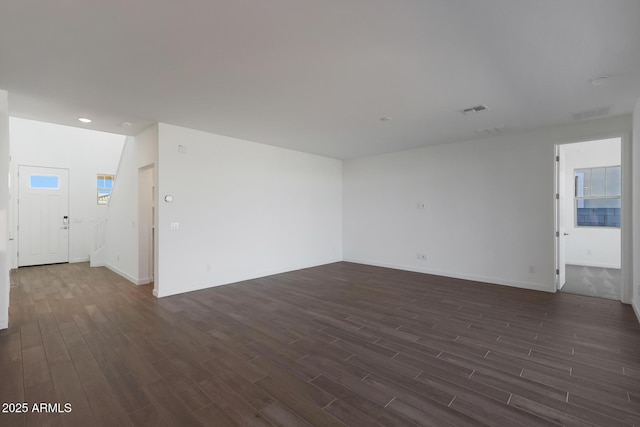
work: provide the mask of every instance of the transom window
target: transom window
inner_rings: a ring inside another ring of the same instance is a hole
[[[100,205],[107,205],[109,201],[113,188],[115,177],[114,175],[98,174],[97,179],[97,203]]]
[[[59,190],[59,176],[55,175],[47,175],[31,174],[29,178],[29,188],[34,189],[40,189]]]
[[[575,170],[575,195],[576,217],[576,227],[620,227],[621,199],[621,166],[578,169]]]

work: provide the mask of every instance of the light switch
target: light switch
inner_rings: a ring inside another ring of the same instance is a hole
[[[171,230],[179,230],[179,222],[171,222],[170,227]]]

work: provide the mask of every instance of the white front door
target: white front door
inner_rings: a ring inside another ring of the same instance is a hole
[[[68,262],[69,258],[68,248],[69,244],[68,181],[68,170],[42,167],[19,166],[18,225],[18,267]]]

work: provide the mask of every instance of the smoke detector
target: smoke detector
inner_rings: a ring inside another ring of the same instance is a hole
[[[596,87],[604,85],[610,77],[609,75],[602,75],[591,78],[589,81],[589,84],[594,87]]]
[[[464,115],[469,115],[477,113],[488,110],[488,108],[486,105],[482,104],[483,105],[478,105],[466,108],[465,108],[458,111]]]

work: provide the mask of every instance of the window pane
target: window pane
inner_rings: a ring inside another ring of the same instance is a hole
[[[584,199],[584,208],[621,208],[621,198],[614,198],[610,199],[606,198],[604,199]]]
[[[592,199],[580,200],[585,203],[583,208],[579,204],[576,213],[576,225],[581,226],[610,227],[620,228],[621,199],[616,197],[615,199]]]
[[[606,168],[606,196],[621,196],[621,166],[613,167]]]
[[[97,199],[99,205],[107,205],[113,188],[115,176],[111,175],[97,174],[97,192],[98,196]]]
[[[59,177],[54,175],[30,175],[30,188],[35,189],[59,189]]]
[[[606,192],[606,175],[605,168],[592,168],[591,171],[591,196],[605,196]]]
[[[111,194],[110,190],[99,190],[98,193],[98,204],[103,205],[109,204],[108,203]]]
[[[580,169],[575,172],[577,179],[577,197],[586,197],[590,196],[590,169]]]

